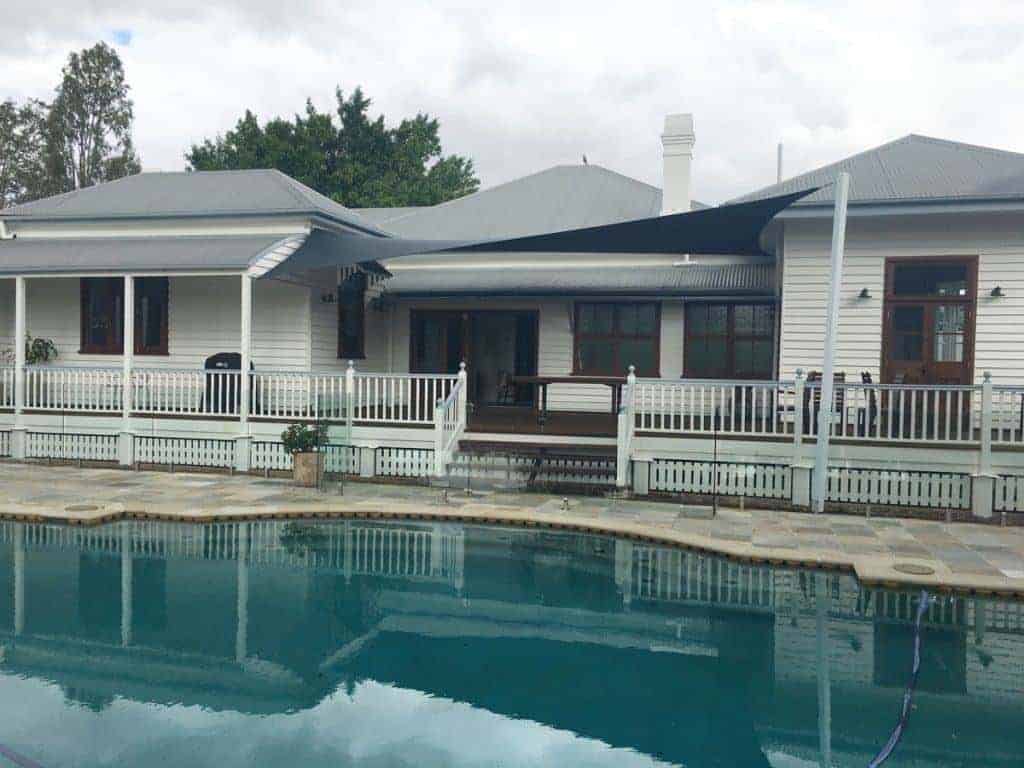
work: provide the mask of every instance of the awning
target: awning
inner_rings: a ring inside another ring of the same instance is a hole
[[[387,295],[410,298],[452,296],[539,296],[604,295],[701,296],[705,295],[774,296],[774,264],[767,263],[706,265],[693,263],[683,266],[644,266],[625,269],[618,267],[563,267],[463,268],[455,267],[396,270],[383,287]]]
[[[271,252],[284,242],[294,240],[277,235],[256,236],[201,236],[90,238],[24,238],[0,240],[0,274],[51,274],[93,272],[139,272],[244,270],[263,255]]]
[[[319,268],[379,262],[407,255],[441,252],[466,252],[676,254],[765,255],[758,241],[762,231],[774,216],[797,200],[814,192],[814,188],[772,198],[620,223],[517,238],[480,241],[382,238],[353,234],[332,234],[331,239],[323,239],[323,247],[305,247],[266,273],[266,277],[279,278],[294,276]]]

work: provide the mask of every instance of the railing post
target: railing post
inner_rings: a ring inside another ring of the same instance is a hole
[[[444,400],[438,398],[434,408],[434,473],[436,478],[443,478],[445,469],[444,442]]]
[[[625,388],[619,406],[617,417],[617,450],[616,473],[616,486],[621,489],[629,485],[629,471],[632,449],[632,439],[635,423],[635,410],[633,406],[634,389],[636,384],[635,366],[629,365]]]
[[[457,403],[459,424],[464,428],[467,424],[467,409],[468,405],[467,382],[468,377],[466,368],[466,364],[463,360],[460,364],[457,382],[459,389],[459,394]]]
[[[804,401],[806,389],[806,381],[803,369],[797,368],[795,378],[793,412],[794,433],[793,438],[793,453],[791,465],[791,503],[796,507],[806,508],[810,506],[810,494],[813,466],[804,459],[802,449],[804,425]]]
[[[24,420],[24,414],[26,390],[25,354],[26,330],[26,278],[16,276],[15,319],[15,334],[14,409],[15,420],[11,436],[11,457],[17,459],[24,459],[26,455],[26,428]]]
[[[993,419],[992,406],[993,394],[991,373],[986,370],[983,374],[979,443],[979,458],[978,471],[972,478],[972,512],[975,517],[986,519],[993,515],[993,501],[995,482],[995,476],[992,471],[992,427]]]
[[[134,438],[131,428],[131,415],[133,407],[133,374],[135,335],[135,278],[131,275],[125,275],[123,293],[123,322],[122,379],[122,426],[119,436],[119,463],[123,466],[131,466],[134,462]]]
[[[345,375],[344,394],[343,394],[345,409],[345,429],[344,448],[352,447],[353,439],[355,393],[356,381],[356,373],[354,365],[354,361],[350,359],[347,365]],[[346,450],[342,452],[346,456],[352,455]],[[350,473],[357,468],[349,467]]]

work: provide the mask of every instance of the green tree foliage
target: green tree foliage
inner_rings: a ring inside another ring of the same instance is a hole
[[[480,187],[470,159],[455,155],[442,155],[438,121],[422,113],[403,121],[396,127],[386,127],[383,115],[371,120],[368,113],[371,102],[358,87],[347,100],[340,89],[336,89],[337,107],[335,114],[318,111],[307,99],[304,114],[296,114],[293,120],[274,118],[261,127],[253,112],[247,111],[230,132],[194,146],[185,154],[191,170],[217,170],[275,168],[348,207],[432,205],[474,192]]]
[[[0,103],[0,209],[25,199],[28,190],[39,187],[42,173],[42,150],[44,143],[45,105],[33,100],[21,106],[16,105],[11,99]]]
[[[77,189],[139,172],[141,168],[131,138],[133,107],[120,58],[114,49],[101,42],[90,48],[70,54],[52,103],[32,100],[20,106],[9,100],[0,104],[0,207]]]

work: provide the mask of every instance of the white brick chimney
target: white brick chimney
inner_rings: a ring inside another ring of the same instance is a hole
[[[662,215],[691,211],[691,170],[693,151],[695,140],[692,113],[666,115],[662,137],[663,151],[663,190]]]

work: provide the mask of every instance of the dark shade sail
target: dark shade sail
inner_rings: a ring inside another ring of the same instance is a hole
[[[301,249],[264,276],[275,278],[293,276],[314,269],[358,264],[377,265],[382,261],[407,255],[443,252],[466,252],[680,254],[764,255],[759,242],[760,234],[773,217],[797,200],[816,191],[812,189],[760,200],[626,222],[516,238],[479,241],[383,238],[354,234],[327,233],[322,230],[315,231]]]

